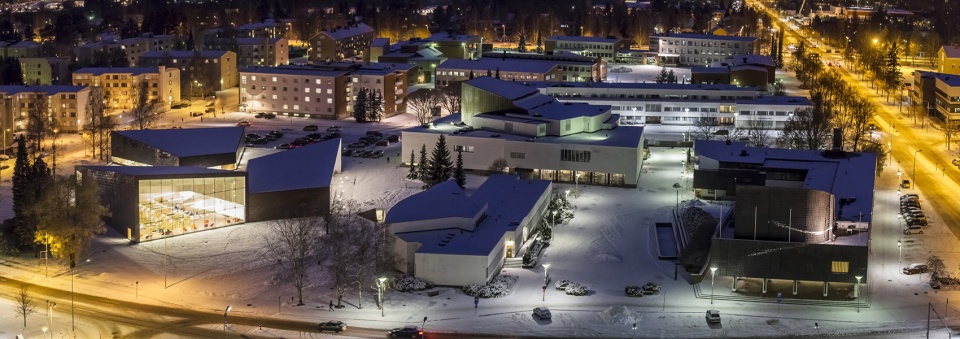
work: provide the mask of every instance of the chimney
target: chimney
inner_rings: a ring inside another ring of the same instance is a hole
[[[842,128],[834,128],[833,131],[833,144],[832,151],[842,151],[843,137]]]

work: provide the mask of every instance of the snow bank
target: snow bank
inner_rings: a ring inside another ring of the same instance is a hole
[[[607,324],[630,325],[638,323],[642,320],[642,316],[636,312],[633,311],[626,306],[620,305],[616,305],[610,307],[599,313],[599,317],[602,322]]]

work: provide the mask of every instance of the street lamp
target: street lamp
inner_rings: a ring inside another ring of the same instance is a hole
[[[714,290],[715,272],[716,272],[718,268],[716,267],[712,267],[710,268],[711,274],[711,305],[713,304],[714,298]]]
[[[385,286],[385,282],[386,278],[385,277],[382,277],[378,278],[378,300],[381,311],[381,316],[384,317],[384,307],[383,303],[382,298],[383,291]]]
[[[225,310],[224,315],[224,332],[226,332],[227,326],[227,312],[229,312],[232,308],[232,306],[228,305]]]
[[[551,264],[547,263],[545,263],[544,265],[543,263],[544,271],[544,284],[546,285],[548,282],[548,270]]]
[[[898,240],[897,243],[899,252],[898,263],[898,264],[902,266],[902,244],[900,240]],[[899,269],[899,266],[898,267]]]
[[[915,188],[917,184],[916,171],[916,161],[917,153],[924,151],[921,148],[920,150],[916,150],[914,153],[913,166],[913,170],[912,177],[913,181],[913,185]]]
[[[859,307],[860,309],[859,302],[860,297],[859,292],[859,287],[862,276],[858,275],[856,276],[855,277],[857,282],[855,286],[855,294],[857,306],[857,313],[859,313]]]
[[[579,180],[580,174],[581,173],[575,173],[575,197],[578,197],[579,195],[578,178]]]
[[[633,335],[635,339],[636,337],[637,324],[635,323],[633,324],[632,325]]]

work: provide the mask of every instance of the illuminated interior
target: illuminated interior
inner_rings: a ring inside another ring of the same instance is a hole
[[[145,241],[237,224],[245,222],[245,179],[242,175],[233,177],[216,177],[148,180],[139,180],[138,214],[140,241]]]

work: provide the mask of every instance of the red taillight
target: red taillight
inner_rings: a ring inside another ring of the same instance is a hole
[[[422,335],[423,335],[423,331],[420,331],[419,334]]]

